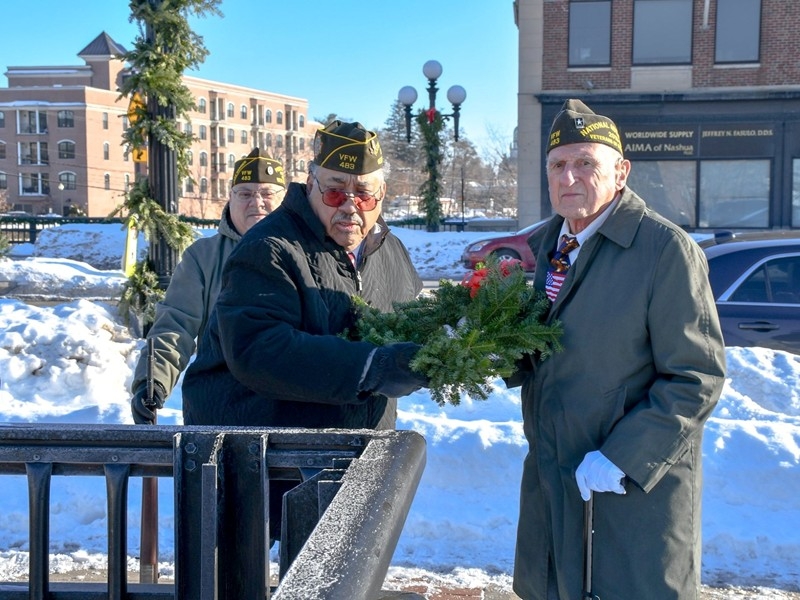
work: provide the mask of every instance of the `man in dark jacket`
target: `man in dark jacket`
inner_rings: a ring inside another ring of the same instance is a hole
[[[702,430],[721,393],[725,376],[725,354],[717,313],[707,277],[707,264],[701,249],[685,232],[648,208],[625,184],[632,164],[624,158],[617,127],[611,119],[596,114],[579,100],[568,100],[554,121],[548,142],[546,166],[551,204],[556,215],[528,241],[538,261],[533,283],[554,301],[547,319],[562,322],[564,350],[542,360],[534,356],[521,393],[524,430],[530,447],[523,468],[513,590],[524,600],[570,600],[581,597],[584,561],[584,501],[593,501],[593,560],[591,596],[609,600],[683,600],[699,598],[701,556]]]
[[[157,304],[155,319],[147,334],[147,339],[154,339],[153,390],[155,407],[148,407],[147,365],[149,356],[143,351],[136,366],[131,387],[132,394],[131,405],[134,423],[145,424],[156,422],[155,408],[161,408],[194,354],[197,344],[201,340],[220,289],[223,265],[243,235],[255,224],[277,208],[284,196],[286,187],[282,163],[256,148],[235,163],[228,203],[224,207],[216,235],[197,239],[182,255],[162,301]]]
[[[389,231],[380,214],[386,188],[383,157],[376,134],[359,124],[335,121],[316,133],[315,159],[305,184],[291,183],[281,207],[251,229],[231,255],[223,271],[223,286],[197,358],[187,371],[183,385],[184,424],[340,428],[393,428],[396,420],[396,398],[419,389],[427,381],[408,367],[419,346],[403,343],[379,347],[367,342],[351,341],[339,335],[354,324],[353,297],[357,295],[381,310],[391,311],[393,303],[415,299],[423,286],[402,243]]]

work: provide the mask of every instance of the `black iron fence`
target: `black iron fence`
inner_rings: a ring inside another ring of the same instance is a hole
[[[0,215],[0,234],[4,235],[11,244],[22,244],[26,243],[35,244],[39,233],[45,229],[66,224],[110,224],[114,223],[121,224],[124,220],[120,218],[70,217],[24,216],[6,216]],[[219,220],[202,219],[182,216],[179,218],[197,228],[216,228]]]
[[[380,590],[425,465],[425,439],[412,431],[322,430],[103,425],[0,425],[0,475],[25,475],[29,486],[29,581],[0,583],[0,600],[262,600],[376,600],[387,596]],[[50,583],[49,578],[49,540],[50,484],[53,476],[94,475],[105,478],[107,492],[108,574],[106,583]],[[174,489],[175,531],[175,583],[128,583],[127,578],[127,518],[128,484],[131,477],[173,478]],[[269,566],[269,484],[281,481],[295,486],[283,496],[283,514],[278,585],[271,588]]]

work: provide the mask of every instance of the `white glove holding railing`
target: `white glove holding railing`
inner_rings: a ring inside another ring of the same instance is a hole
[[[582,462],[578,467],[575,475],[581,496],[585,502],[591,498],[591,491],[602,492],[613,492],[619,494],[626,494],[622,481],[626,474],[599,451],[591,451],[586,454]]]

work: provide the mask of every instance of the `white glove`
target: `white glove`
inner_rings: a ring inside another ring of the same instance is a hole
[[[591,451],[586,454],[582,462],[577,469],[575,475],[582,499],[587,502],[591,496],[591,491],[604,492],[612,492],[625,495],[626,491],[621,481],[625,478],[625,473],[622,471],[599,451]]]

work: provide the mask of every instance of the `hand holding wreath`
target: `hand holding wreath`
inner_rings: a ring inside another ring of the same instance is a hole
[[[394,313],[382,313],[356,298],[356,309],[358,313],[357,330],[349,333],[349,337],[383,345],[398,342],[413,342],[423,346],[411,362],[411,367],[429,378],[432,398],[441,406],[447,402],[457,406],[463,393],[485,400],[491,392],[491,379],[512,376],[517,361],[525,354],[538,352],[545,356],[560,349],[560,323],[543,324],[550,305],[546,296],[529,285],[519,261],[490,261],[468,274],[459,285],[446,280],[440,281],[439,288],[410,302],[394,304]]]

